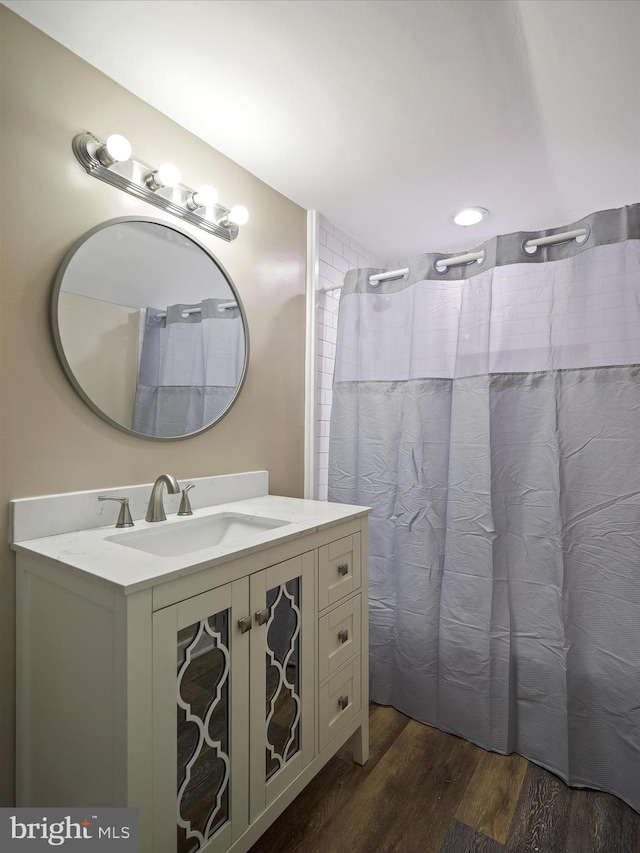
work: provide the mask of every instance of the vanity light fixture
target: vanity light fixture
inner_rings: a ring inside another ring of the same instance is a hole
[[[238,236],[239,226],[248,222],[249,212],[240,204],[229,209],[218,203],[216,190],[207,184],[196,191],[180,182],[180,173],[176,166],[166,163],[156,168],[132,156],[131,145],[125,137],[119,134],[112,134],[104,140],[86,131],[74,137],[72,144],[73,152],[80,163],[89,174],[150,203],[227,241],[232,241]]]
[[[481,207],[470,207],[462,210],[453,216],[452,218],[455,224],[465,227],[477,224],[485,218],[488,214],[488,210]]]

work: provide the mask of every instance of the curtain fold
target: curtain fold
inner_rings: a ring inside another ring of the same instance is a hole
[[[218,308],[229,303],[228,299],[207,299],[196,305],[178,304],[162,309],[149,307],[146,312],[132,428],[146,435],[161,437],[184,436],[201,430],[222,415],[232,401],[242,376],[245,354],[244,330],[239,308]]]
[[[640,205],[590,216],[591,236],[582,247],[562,248],[560,259],[530,260],[512,252],[507,263],[457,279],[430,274],[432,255],[412,261],[408,278],[374,290],[367,284],[371,270],[349,272],[341,299],[330,439],[329,500],[372,506],[370,556],[371,699],[498,752],[518,752],[574,784],[608,790],[640,809]],[[519,247],[529,235],[508,235],[496,242]]]

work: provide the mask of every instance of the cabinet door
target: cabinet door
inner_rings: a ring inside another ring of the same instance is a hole
[[[304,768],[315,756],[315,610],[314,606],[315,552],[310,552],[271,567],[251,577],[251,609],[254,614],[254,625],[251,634],[251,763],[250,818],[252,822]]]
[[[246,828],[248,821],[248,686],[249,634],[241,631],[238,620],[249,615],[249,580],[245,578],[155,612],[153,618],[153,699],[153,793],[154,853],[194,853],[201,850],[213,853],[226,850]]]

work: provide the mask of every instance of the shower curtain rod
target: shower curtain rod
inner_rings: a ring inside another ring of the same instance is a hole
[[[533,250],[532,255],[539,246],[551,245],[588,236],[588,231],[585,227],[574,230],[528,240],[524,244],[525,251]],[[441,272],[445,272],[447,267],[470,263],[483,259],[485,255],[484,249],[453,257],[438,259],[435,265]],[[378,287],[381,282],[402,277],[409,273],[409,267],[374,274],[369,277],[369,283],[371,287]],[[342,283],[319,288],[320,292],[329,292],[343,288]]]
[[[217,306],[215,310],[221,311],[229,309],[237,308],[237,302],[228,302],[226,303],[222,303]],[[202,308],[198,307],[186,309],[182,312],[182,316],[201,313]],[[155,319],[159,319],[166,318],[168,312],[161,312],[155,315]]]

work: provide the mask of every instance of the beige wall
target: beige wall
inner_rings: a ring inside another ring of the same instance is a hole
[[[1,64],[1,335],[0,496],[6,531],[9,498],[152,481],[165,470],[179,478],[258,469],[269,469],[273,494],[303,495],[305,211],[147,105],[5,8],[0,6]],[[113,131],[126,134],[138,156],[150,163],[176,162],[189,186],[214,183],[224,204],[244,203],[252,216],[236,241],[229,244],[187,224],[180,226],[207,245],[225,266],[239,289],[248,317],[251,345],[249,370],[244,389],[230,413],[210,431],[185,441],[161,443],[124,435],[101,421],[80,399],[65,378],[53,351],[48,320],[50,289],[57,268],[68,248],[80,235],[102,221],[125,215],[149,216],[180,225],[178,220],[85,174],[71,152],[71,137],[85,129],[104,137]],[[1,544],[0,599],[0,804],[11,805],[13,791],[14,567],[6,541]]]

